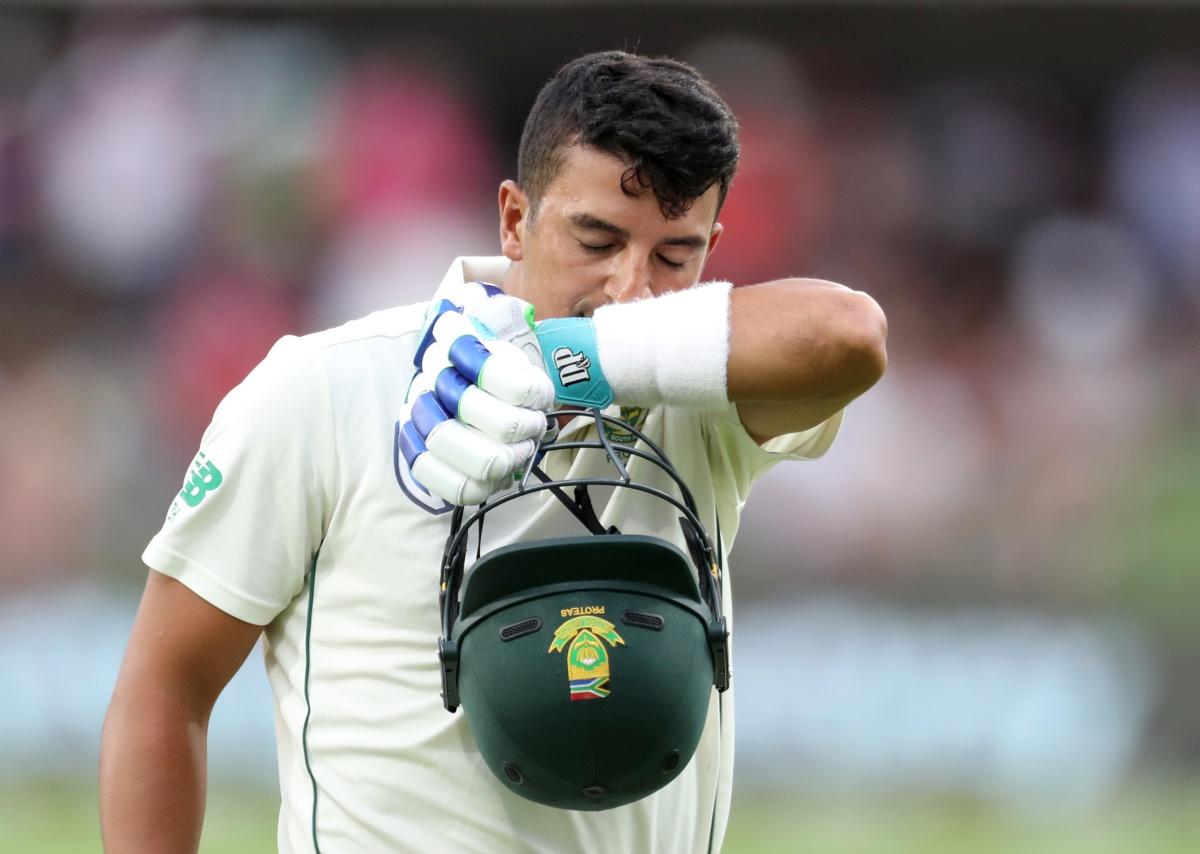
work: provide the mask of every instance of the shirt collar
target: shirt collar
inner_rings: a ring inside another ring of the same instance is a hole
[[[499,286],[506,275],[511,262],[503,256],[462,256],[455,259],[444,276],[440,286],[442,288],[474,281],[480,281]]]

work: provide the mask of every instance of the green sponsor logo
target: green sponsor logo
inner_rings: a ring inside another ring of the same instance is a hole
[[[207,494],[219,488],[223,481],[223,477],[219,469],[211,461],[207,461],[204,453],[200,452],[193,462],[191,471],[185,480],[180,496],[188,507],[196,507],[201,503]]]
[[[641,407],[621,407],[620,414],[620,419],[636,429],[640,430],[645,422],[649,412],[649,408]],[[624,445],[634,445],[638,438],[630,431],[605,422],[604,427],[607,438],[612,442]],[[628,453],[621,453],[622,458],[628,458]]]

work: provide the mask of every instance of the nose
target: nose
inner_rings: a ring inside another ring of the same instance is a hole
[[[628,302],[653,296],[649,266],[645,261],[640,261],[628,252],[628,257],[615,259],[604,289],[605,294],[612,302]]]

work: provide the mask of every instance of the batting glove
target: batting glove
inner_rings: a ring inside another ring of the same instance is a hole
[[[554,402],[554,388],[543,369],[532,320],[532,306],[489,285],[467,283],[446,294],[441,290],[432,304],[414,362],[419,371],[412,382],[401,415],[401,449],[415,479],[428,491],[455,505],[477,504],[509,485],[531,460],[539,440],[547,431],[546,411]]]

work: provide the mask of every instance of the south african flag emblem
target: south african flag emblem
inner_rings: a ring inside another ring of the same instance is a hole
[[[570,697],[571,701],[582,700],[601,699],[610,695],[607,686],[608,676],[589,679],[570,680]]]

